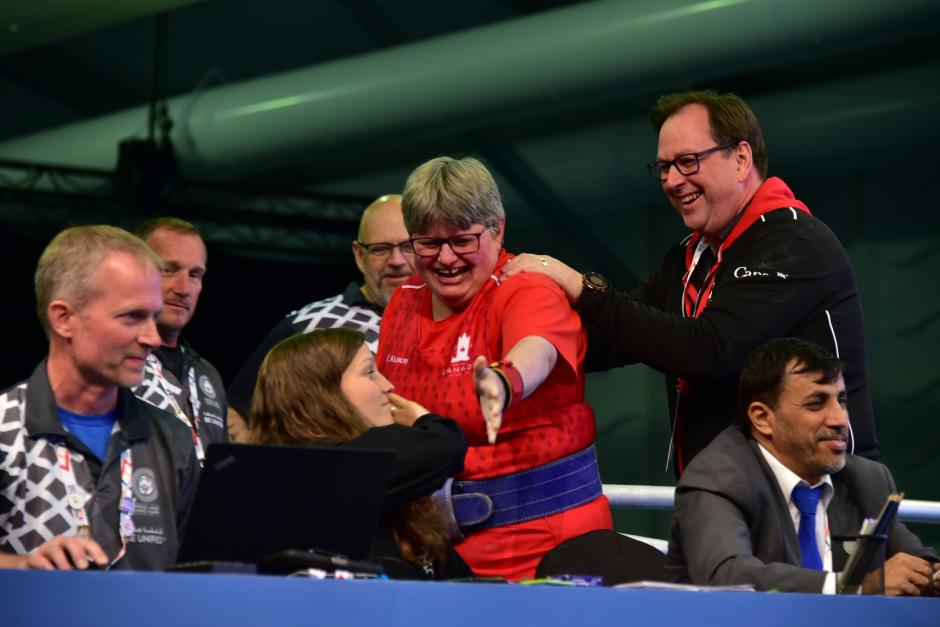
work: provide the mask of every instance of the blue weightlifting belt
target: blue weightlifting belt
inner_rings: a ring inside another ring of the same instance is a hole
[[[602,486],[597,465],[596,450],[593,444],[587,448],[561,459],[527,470],[491,479],[471,481],[450,481],[434,496],[445,503],[445,511],[450,523],[457,526],[462,535],[483,529],[528,521],[571,509],[595,499],[602,494]]]

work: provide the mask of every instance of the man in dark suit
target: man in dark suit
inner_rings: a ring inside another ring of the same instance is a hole
[[[667,562],[678,580],[711,585],[752,584],[759,590],[835,593],[837,573],[844,569],[848,556],[842,542],[830,538],[857,533],[865,517],[876,517],[889,494],[897,490],[886,466],[847,453],[848,427],[845,386],[839,361],[821,347],[792,337],[774,340],[758,350],[747,360],[738,383],[742,425],[728,427],[691,462],[677,485],[675,511]],[[917,595],[937,592],[938,555],[899,522],[893,524],[886,544],[885,593],[889,595]],[[803,494],[813,492],[809,506],[803,503]]]

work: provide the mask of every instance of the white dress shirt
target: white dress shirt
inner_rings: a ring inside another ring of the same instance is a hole
[[[817,545],[820,549],[823,568],[827,573],[822,590],[823,594],[836,594],[836,579],[832,564],[832,546],[826,510],[834,494],[834,489],[831,478],[828,474],[817,484],[811,485],[802,479],[770,453],[765,447],[758,443],[759,448],[773,473],[780,489],[787,502],[795,530],[798,534],[801,515],[797,506],[792,498],[792,491],[797,484],[801,483],[812,488],[823,485],[822,495],[817,504],[816,521],[816,537]]]

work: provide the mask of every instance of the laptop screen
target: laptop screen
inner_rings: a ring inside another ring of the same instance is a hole
[[[210,561],[257,563],[262,557],[279,551],[316,549],[359,559],[367,557],[378,525],[387,483],[395,456],[395,452],[352,449],[334,446],[284,447],[216,443],[209,446],[178,556],[178,563]]]

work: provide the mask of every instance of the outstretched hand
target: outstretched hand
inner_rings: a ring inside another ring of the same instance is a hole
[[[583,287],[582,278],[580,273],[559,260],[547,255],[539,255],[524,253],[516,256],[503,267],[501,278],[524,272],[542,274],[547,276],[560,286],[571,303],[575,303],[580,297]]]
[[[487,439],[490,444],[495,444],[498,431],[502,421],[502,412],[505,400],[505,388],[501,379],[488,365],[488,359],[484,356],[478,356],[474,363],[473,375],[475,388],[479,401],[482,414],[486,425]]]

